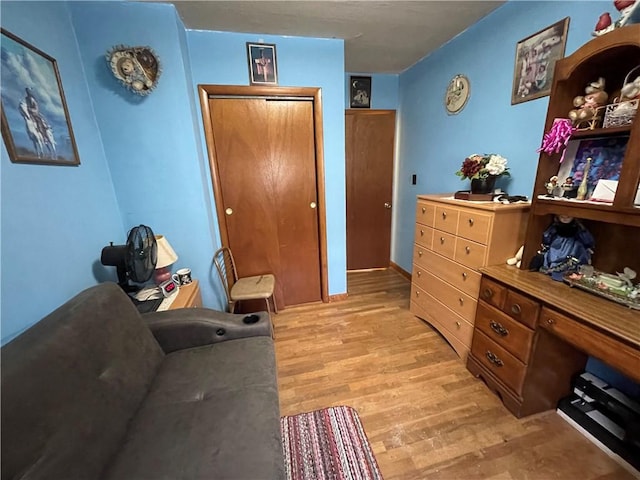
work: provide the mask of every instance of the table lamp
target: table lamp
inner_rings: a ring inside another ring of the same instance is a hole
[[[171,273],[170,266],[175,263],[179,258],[169,243],[163,235],[156,235],[155,237],[157,244],[157,259],[156,268],[154,274],[154,281],[158,285],[165,281],[169,280],[171,277]]]

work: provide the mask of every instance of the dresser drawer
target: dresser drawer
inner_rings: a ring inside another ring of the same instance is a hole
[[[430,250],[418,244],[414,244],[413,263],[424,268],[427,268],[429,261],[426,255]]]
[[[432,247],[433,229],[424,225],[416,224],[414,239],[414,242],[426,248],[431,249]]]
[[[472,297],[477,298],[478,292],[480,285],[481,274],[465,266],[441,256],[429,250],[423,250],[419,261],[415,261],[414,255],[414,262],[423,267],[432,274]]]
[[[509,290],[504,304],[503,311],[513,318],[532,328],[536,327],[540,309],[540,305],[535,301],[525,296],[513,291]]]
[[[447,308],[438,300],[423,290],[413,285],[411,302],[416,304],[421,308],[426,320],[433,325],[448,339],[453,337],[468,349],[470,348],[474,330],[473,326]]]
[[[448,283],[435,276],[427,271],[417,272],[413,271],[417,275],[414,277],[413,282],[466,321],[472,326],[475,319],[477,304],[476,299],[462,292]]]
[[[623,374],[634,380],[638,380],[638,365],[640,365],[640,349],[597,330],[593,327],[555,311],[547,307],[543,307],[540,316],[540,326],[572,345],[577,345],[582,352],[600,359],[606,359],[606,363]]]
[[[434,223],[434,227],[439,230],[446,232],[451,233],[455,235],[457,231],[458,216],[459,212],[456,208],[444,206],[436,206],[435,216]]]
[[[417,204],[416,213],[416,222],[424,225],[432,227],[434,226],[434,222],[435,206],[432,204],[424,201],[418,200]]]
[[[489,233],[491,229],[491,225],[492,215],[468,210],[461,210],[459,213],[457,235],[462,237],[482,244],[487,245],[489,240]]]
[[[517,322],[502,312],[488,305],[482,303],[478,305],[477,314],[475,321],[475,327],[483,332],[490,338],[527,365],[529,358],[534,335],[534,331]]]
[[[477,269],[485,265],[486,252],[487,246],[462,238],[458,237],[456,240],[456,246],[454,255],[454,259],[458,262],[463,264],[471,268]]]
[[[519,395],[522,395],[522,388],[526,371],[526,367],[523,363],[476,328],[474,333],[471,350],[474,357],[478,361],[506,385]]]
[[[424,290],[428,290],[430,285],[430,279],[431,275],[420,265],[413,263],[412,279],[411,277],[412,286],[414,285],[419,287]]]
[[[456,243],[456,238],[454,235],[438,230],[434,230],[433,237],[433,241],[432,250],[447,258],[452,259],[454,258],[455,247]]]
[[[431,325],[446,338],[447,342],[451,345],[458,355],[464,362],[467,358],[471,347],[462,343],[433,317],[431,312],[429,312],[412,300],[410,303],[410,311],[418,317],[424,320]]]
[[[507,289],[506,287],[491,280],[486,277],[482,277],[479,293],[479,298],[492,305],[502,310],[507,294]]]

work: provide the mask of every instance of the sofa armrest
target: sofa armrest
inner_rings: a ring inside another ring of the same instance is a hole
[[[219,343],[228,340],[257,336],[271,336],[271,322],[267,312],[260,312],[252,314],[231,314],[205,308],[184,308],[173,310],[147,313],[142,316],[165,353],[183,349]]]

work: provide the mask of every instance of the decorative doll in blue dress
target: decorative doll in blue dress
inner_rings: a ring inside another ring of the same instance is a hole
[[[562,281],[564,274],[576,271],[580,265],[590,264],[595,241],[591,233],[576,218],[560,215],[555,217],[554,222],[544,231],[542,242],[541,258],[535,259],[532,263],[532,267],[536,267],[535,263],[541,263],[539,270],[544,273],[550,274],[554,280]]]

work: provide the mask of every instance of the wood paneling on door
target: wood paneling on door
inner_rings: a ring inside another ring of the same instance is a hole
[[[236,260],[239,275],[244,276],[272,272],[276,277],[276,299],[281,306],[321,300],[320,256],[314,133],[313,102],[301,100],[270,100],[263,98],[212,98],[208,101],[215,148],[216,161],[228,241]]]
[[[380,110],[376,111],[347,110],[346,115],[346,161],[347,265],[348,270],[388,267],[390,263],[391,215],[393,171],[395,120],[395,111]]]

